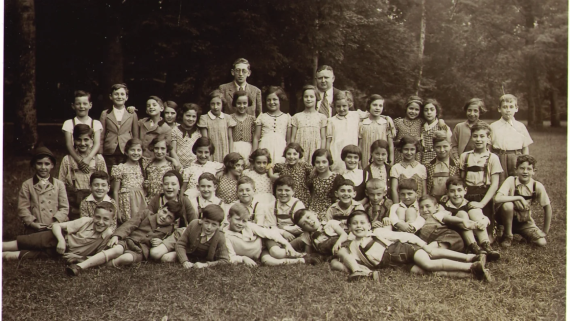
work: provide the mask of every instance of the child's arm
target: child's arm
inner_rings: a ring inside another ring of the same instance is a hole
[[[66,242],[62,232],[62,228],[59,223],[54,223],[52,226],[52,232],[55,237],[58,241],[56,248],[57,253],[62,254],[64,254],[66,249]]]
[[[451,146],[451,150],[450,155],[453,160],[457,162],[459,160],[458,147],[458,140],[459,130],[458,125],[456,125],[453,131],[450,142]]]
[[[422,193],[423,193],[420,197],[424,195],[427,195],[427,181],[428,180],[424,179],[422,181],[422,186],[423,188]]]
[[[398,186],[399,182],[397,178],[393,177],[391,179],[391,188],[392,200],[394,203],[395,204],[399,203],[398,188]]]
[[[106,121],[107,113],[105,109],[101,114],[100,118],[99,120],[102,126],[102,129],[100,135],[101,136],[100,139],[102,143],[100,144],[99,153],[102,154],[103,152],[103,147],[105,138],[106,130]]]
[[[290,134],[290,140],[289,138],[288,143],[295,143],[296,141],[296,139],[297,127],[293,126],[291,128],[290,126],[290,131],[289,136]]]
[[[208,130],[205,126],[204,128],[200,128],[200,132],[202,136],[202,137],[206,137],[207,139],[208,135]]]
[[[292,136],[291,132],[292,128],[289,126],[286,133],[286,144],[289,144],[291,142]]]
[[[176,251],[179,262],[185,267],[183,268],[191,268],[193,265],[188,259],[186,252],[187,246],[190,238],[190,234],[191,226],[187,227],[182,235],[178,240],[175,246],[175,251]]]
[[[56,180],[54,183],[58,185],[57,187],[58,191],[58,208],[56,212],[53,216],[53,221],[62,223],[68,221],[69,208],[69,204],[66,191],[65,186],[62,181]]]
[[[261,125],[256,125],[253,139],[252,147],[252,151],[254,151],[258,149],[259,141],[261,137]]]
[[[552,217],[552,209],[550,204],[543,207],[544,211],[544,222],[543,231],[545,235],[543,237],[549,232],[550,228],[551,221]]]
[[[476,222],[470,220],[465,218],[460,218],[456,216],[447,215],[443,218],[442,222],[447,225],[454,226],[460,228],[464,230],[474,230],[478,227],[477,226]]]
[[[326,130],[326,126],[325,126],[320,129],[320,131],[321,143],[320,148],[327,148],[327,143]]]
[[[65,139],[65,143],[68,153],[78,164],[81,162],[81,158],[76,152],[74,148],[74,144],[72,134],[71,132],[64,131]]]
[[[171,143],[171,149],[170,154],[172,158],[173,159],[175,159],[180,165],[180,161],[177,152],[177,142],[174,138]]]
[[[387,141],[389,145],[388,147],[389,157],[389,165],[393,165],[394,163],[394,149],[393,138],[390,136],[388,136],[388,141]]]
[[[469,202],[468,207],[468,208],[472,209],[473,208],[481,208],[481,209],[485,207],[489,201],[491,201],[495,194],[498,189],[499,179],[499,173],[496,173],[491,175],[491,184],[488,190],[483,199],[479,202]]]
[[[347,233],[346,233],[342,227],[340,227],[340,222],[339,224],[335,224],[331,225],[333,229],[339,236],[339,238],[333,247],[332,251],[335,255],[342,246],[343,243],[347,241],[348,237]]]
[[[121,179],[116,177],[113,183],[113,199],[115,200],[116,204],[119,204],[119,191],[121,187]]]
[[[514,202],[518,201],[525,202],[527,201],[521,196],[512,196],[504,195],[503,193],[499,191],[495,196],[494,199],[495,203],[499,204],[509,202]]]
[[[222,232],[218,232],[216,233],[220,233],[220,239],[217,245],[215,257],[215,259],[217,260],[204,263],[197,262],[199,263],[194,264],[194,268],[199,268],[212,267],[221,264],[225,264],[230,263],[230,259],[227,247],[226,246],[226,242],[224,234]]]
[[[138,118],[136,113],[133,113],[132,131],[132,137],[134,138],[138,138],[139,136],[139,131]]]
[[[100,131],[96,131],[98,132],[94,132],[93,141],[93,146],[87,157],[84,158],[83,161],[87,166],[91,160],[99,153],[99,148],[101,144],[101,135]]]
[[[227,132],[228,130],[227,136],[228,134],[228,140],[229,150],[231,153],[234,149],[233,144],[233,127],[228,127]]]

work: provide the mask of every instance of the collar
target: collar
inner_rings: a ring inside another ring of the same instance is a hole
[[[341,115],[337,113],[334,117],[335,117],[340,120],[344,120],[347,119],[349,114],[345,115],[346,116],[341,116]]]
[[[419,162],[415,160],[413,162],[409,163],[407,163],[407,164],[402,161],[401,163],[400,161],[400,165],[404,168],[410,167],[414,168],[419,165]]]
[[[477,123],[477,122],[473,124],[470,124],[468,120],[467,120],[463,122],[466,126],[470,128]]]
[[[120,114],[124,113],[126,109],[126,107],[124,107],[121,109],[119,109],[114,106],[113,107],[113,112]]]
[[[516,177],[515,175],[515,187],[517,187],[521,185],[524,186],[526,186],[528,190],[532,192],[532,187],[534,182],[533,178],[530,178],[529,182],[526,184],[522,183],[517,175]]]
[[[330,208],[339,209],[337,210],[344,211],[352,209],[350,208],[352,207],[360,205],[361,204],[353,199],[351,202],[351,203],[347,209],[346,210],[341,208],[339,204],[340,201],[338,201],[334,203],[330,206]]]
[[[240,86],[241,85],[238,85],[234,80],[233,84],[234,83],[236,91],[237,90],[239,90]],[[248,82],[244,82],[243,86],[242,86],[245,91],[246,89],[248,84],[246,83]]]
[[[362,121],[362,124],[366,124],[367,125],[372,124],[372,122],[376,122],[378,124],[382,125],[387,123],[386,119],[383,117],[381,117],[373,121],[373,120],[368,117]]]
[[[162,207],[168,202],[164,193],[161,193],[159,197],[159,206]],[[178,202],[179,200],[177,195],[176,198],[174,200]]]
[[[282,203],[277,199],[276,198],[277,205],[278,207],[282,207],[287,206],[289,208],[291,208],[297,199],[293,197],[291,197],[291,198],[288,202],[284,204]]]
[[[201,239],[200,241],[201,243],[205,243],[211,240],[212,238],[216,233],[216,232],[213,233],[209,235],[206,235],[203,230],[204,229],[201,229],[200,238]]]
[[[451,160],[448,156],[448,159],[445,161],[440,161],[440,160],[436,158],[438,157],[434,158],[435,162],[434,165],[436,165],[440,163],[442,163],[446,165],[448,166],[446,167],[450,167]]]
[[[428,124],[426,121],[423,126],[425,131],[427,131],[436,127],[437,125],[438,127],[438,123],[439,121],[437,117],[434,122],[432,124]]]
[[[328,99],[331,95],[332,95],[334,90],[334,86],[332,87],[326,91],[324,92],[319,90],[319,93],[322,95],[320,96],[326,95],[327,97],[327,101]],[[321,97],[321,101],[322,99],[324,97]]]
[[[464,199],[462,203],[458,207],[453,204],[451,200],[449,200],[446,202],[446,206],[450,208],[453,208],[458,209],[468,204],[469,202],[468,200]]]
[[[33,185],[37,184],[38,183],[41,181],[47,182],[53,184],[51,185],[55,185],[54,180],[53,176],[52,178],[51,176],[45,179],[40,178],[36,175],[34,175],[33,180]]]
[[[224,119],[224,117],[225,117],[223,112],[220,113],[220,116],[216,116],[210,111],[206,114],[211,118],[209,119],[215,120],[217,118]]]
[[[503,124],[507,124],[511,126],[515,125],[514,124],[514,122],[515,120],[514,115],[510,121],[503,120],[505,119],[502,117],[501,116],[500,120]]]
[[[403,202],[398,203],[399,206],[406,208],[414,208],[419,211],[419,206],[418,201],[416,201],[409,206],[410,207],[406,206]]]
[[[96,201],[93,195],[94,194],[90,194],[85,200],[88,202],[94,202],[98,203],[98,201]],[[112,202],[112,200],[109,195],[106,194],[103,198],[101,202],[104,201],[108,202]]]
[[[74,117],[75,123],[78,124],[86,124],[90,126],[92,121],[94,120],[91,117],[87,116],[87,120],[88,121],[84,122],[80,120],[76,117]]]
[[[209,200],[204,199],[201,194],[198,197],[201,205],[203,206],[203,204],[215,204],[217,205],[220,201],[220,200],[217,196],[213,195],[212,196]]]

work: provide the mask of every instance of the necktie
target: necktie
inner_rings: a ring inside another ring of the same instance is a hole
[[[239,89],[239,91],[244,91],[244,88],[240,86]]]
[[[324,114],[327,118],[330,116],[329,113],[329,103],[327,98],[326,91],[323,95],[323,99],[320,106],[319,111],[320,113]]]

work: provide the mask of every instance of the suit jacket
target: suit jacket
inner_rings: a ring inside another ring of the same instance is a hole
[[[245,90],[252,102],[252,106],[247,108],[247,113],[255,117],[260,116],[262,109],[261,90],[258,88],[248,83]],[[220,85],[218,89],[222,91],[225,100],[227,104],[226,108],[224,112],[228,114],[232,114],[236,112],[235,107],[231,106],[234,93],[238,90],[234,81],[229,83]]]
[[[327,115],[324,115],[328,118],[336,115],[336,109],[334,105],[334,98],[337,94],[341,92],[343,90],[338,89],[333,87],[333,99],[330,103],[329,101],[329,108],[331,108],[331,116]],[[317,104],[317,111],[318,111],[320,103],[320,101],[318,101]],[[354,110],[354,108],[350,108],[350,110]]]
[[[120,127],[111,107],[111,109],[103,110],[100,119],[103,128],[101,132],[101,142],[100,153],[104,155],[112,155],[115,151],[118,145],[122,153],[126,155],[125,146],[127,141],[134,137],[138,139],[139,135],[138,118],[135,112],[132,114],[125,110]]]
[[[43,188],[38,184],[39,180],[35,174],[34,177],[25,181],[22,185],[18,198],[18,215],[25,225],[35,222],[46,224],[50,224],[56,221],[62,223],[68,221],[69,206],[65,186],[63,182],[53,177],[48,178],[48,184]]]
[[[164,239],[174,232],[174,226],[159,226],[157,222],[157,215],[145,209],[143,214],[138,217],[132,218],[120,226],[112,236],[118,236],[121,240],[129,238],[141,244],[149,245],[152,238]]]

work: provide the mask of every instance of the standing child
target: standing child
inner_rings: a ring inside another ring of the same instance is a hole
[[[79,207],[81,202],[90,192],[90,175],[97,171],[107,171],[105,161],[101,155],[95,155],[87,164],[83,159],[83,164],[77,163],[71,154],[65,156],[62,160],[59,173],[59,180],[63,181],[66,186],[66,190],[70,207],[69,219],[77,219],[80,215]],[[77,124],[73,131],[73,138],[75,149],[75,155],[83,158],[88,159],[93,149],[93,132],[92,128],[84,124]],[[86,174],[82,169],[83,165],[87,165],[88,172]]]
[[[210,93],[209,98],[210,111],[206,115],[202,115],[199,120],[197,125],[200,129],[202,136],[210,138],[213,144],[216,148],[212,158],[217,162],[222,162],[225,155],[234,150],[233,143],[233,128],[237,124],[231,116],[222,112],[225,103],[223,99],[223,95],[220,90],[215,90]]]
[[[533,143],[529,133],[524,124],[514,119],[514,115],[518,111],[517,98],[513,95],[507,94],[500,97],[500,105],[498,109],[501,115],[501,119],[491,124],[490,127],[492,134],[491,138],[492,152],[498,156],[503,171],[499,176],[499,184],[502,184],[507,176],[516,176],[516,163],[518,155],[524,154],[529,155],[529,145]]]
[[[266,106],[267,112],[259,115],[256,121],[256,128],[253,141],[253,150],[260,148],[266,148],[270,153],[271,158],[274,163],[284,163],[285,161],[281,155],[290,140],[291,132],[291,115],[281,112],[280,107],[283,102],[287,101],[287,96],[285,92],[281,87],[275,86],[270,86],[266,93]]]
[[[128,140],[139,137],[139,133],[138,118],[136,113],[132,113],[126,112],[125,104],[128,99],[128,87],[124,84],[116,84],[111,87],[111,93],[109,96],[113,104],[112,108],[103,111],[100,118],[102,126],[102,135],[101,139],[102,143],[100,151],[104,156],[108,172],[110,172],[112,167],[124,162],[126,153],[125,146]]]
[[[151,160],[143,159],[145,175],[145,180],[143,184],[145,188],[147,201],[151,199],[155,196],[163,192],[163,175],[168,171],[175,169],[174,166],[166,157],[170,149],[170,146],[165,136],[166,135],[159,135],[150,142],[149,147],[153,152],[154,157]]]
[[[34,176],[23,183],[18,196],[18,215],[26,228],[25,234],[33,233],[50,229],[54,222],[58,222],[62,223],[68,221],[69,206],[64,183],[56,178],[50,176],[50,172],[56,166],[56,159],[52,152],[47,148],[43,146],[39,146],[34,150],[30,165],[34,172]]]
[[[304,151],[300,145],[296,143],[290,143],[284,150],[283,155],[286,160],[285,164],[278,163],[271,169],[269,169],[269,176],[275,179],[284,175],[290,176],[294,181],[293,189],[296,197],[304,203],[309,204],[310,194],[308,184],[308,180],[313,170],[311,165],[300,160],[303,156]]]
[[[167,125],[168,125],[173,129],[179,125],[176,121],[177,119],[177,115],[178,105],[173,101],[166,101],[164,104],[164,119]]]
[[[441,105],[434,99],[427,99],[424,104],[421,112],[426,122],[423,124],[421,132],[422,154],[421,160],[422,164],[426,166],[436,155],[434,148],[432,139],[435,133],[440,131],[444,132],[449,141],[452,134],[448,126],[444,124],[442,125],[439,123],[442,113]]]
[[[79,90],[74,92],[74,102],[71,106],[76,114],[75,118],[67,120],[63,123],[62,130],[65,135],[65,141],[67,150],[70,156],[84,173],[90,173],[89,165],[99,152],[101,144],[101,132],[103,128],[100,121],[94,120],[88,116],[88,112],[92,107],[91,96],[89,92]],[[84,124],[92,128],[94,135],[92,135],[93,144],[92,148],[87,155],[78,155],[75,148],[73,134],[75,126],[79,124]]]
[[[215,174],[223,169],[223,163],[215,162],[210,161],[211,156],[214,152],[215,148],[210,139],[206,137],[198,138],[192,148],[192,152],[197,156],[196,161],[182,171],[183,179],[182,191],[191,198],[196,196],[199,194],[197,189],[199,177],[204,173],[208,173]]]
[[[487,111],[483,100],[478,98],[473,98],[466,102],[463,108],[466,114],[467,120],[456,125],[453,131],[451,141],[451,157],[457,162],[460,156],[463,152],[470,151],[474,149],[473,143],[471,139],[471,127],[479,121],[480,115],[484,114]]]
[[[236,125],[233,129],[234,148],[236,152],[242,155],[246,167],[249,166],[249,157],[252,151],[253,136],[255,129],[255,117],[247,113],[247,108],[253,104],[251,100],[245,91],[237,91],[233,97],[232,106],[235,107],[236,113],[232,114],[231,116],[236,123]]]
[[[257,149],[251,154],[250,159],[251,169],[244,170],[243,175],[251,178],[255,182],[256,192],[256,197],[268,200],[272,200],[272,184],[271,179],[268,174],[268,166],[272,160],[269,151],[265,148],[260,148],[262,149]]]
[[[344,147],[341,152],[341,160],[344,162],[346,170],[343,172],[342,176],[346,179],[348,179],[354,182],[356,195],[354,199],[360,202],[365,198],[365,194],[366,174],[363,170],[358,168],[362,155],[361,151],[359,147],[351,144]],[[335,161],[333,154],[333,162]]]
[[[428,162],[426,166],[427,174],[427,192],[426,194],[434,196],[438,200],[447,193],[446,188],[446,183],[448,178],[459,174],[459,168],[454,159],[450,158],[450,144],[447,135],[442,132],[437,132],[433,136],[432,143],[433,148],[436,154],[435,158]]]
[[[196,160],[196,156],[193,151],[193,147],[196,141],[202,136],[197,126],[197,121],[201,114],[201,109],[198,105],[191,103],[185,103],[180,109],[179,120],[181,123],[172,130],[172,157],[178,160],[178,161],[184,169],[192,165]]]
[[[244,166],[244,161],[242,156],[238,153],[233,152],[228,154],[224,158],[224,169],[223,173],[219,177],[219,183],[218,187],[216,191],[216,196],[223,200],[226,204],[230,204],[238,199],[236,192],[237,188],[237,181],[242,174]]]
[[[90,188],[91,194],[82,201],[80,205],[80,217],[93,217],[96,206],[102,202],[108,202],[112,204],[115,208],[113,213],[117,213],[118,208],[117,204],[108,194],[110,187],[110,179],[108,174],[104,171],[97,171],[90,175]],[[113,219],[112,225],[115,226],[117,225],[116,215],[114,214]]]
[[[160,135],[164,136],[168,145],[170,145],[172,128],[164,121],[160,115],[164,109],[163,101],[158,96],[150,96],[147,100],[146,111],[148,116],[138,121],[140,138],[143,144],[143,157],[150,158],[154,157],[153,151],[150,146],[153,139]]]
[[[349,226],[345,223],[348,217],[354,210],[364,210],[363,206],[358,202],[354,200],[356,194],[354,184],[351,180],[343,179],[336,182],[334,189],[335,196],[338,200],[337,202],[332,204],[327,210],[325,218],[327,221],[334,220],[339,221],[343,229],[347,231]]]
[[[407,179],[412,179],[416,181],[418,188],[416,193],[420,196],[425,195],[426,187],[427,172],[425,166],[418,162],[416,156],[420,147],[420,143],[415,137],[409,136],[403,136],[398,145],[398,149],[404,158],[390,169],[392,200],[396,203],[400,202],[398,195],[398,185],[400,180]]]
[[[370,97],[367,102],[367,106],[369,113],[369,117],[363,120],[359,128],[359,146],[362,152],[363,168],[369,162],[371,161],[371,156],[369,153],[371,144],[378,140],[385,140],[388,144],[388,158],[386,162],[389,164],[393,164],[394,160],[394,149],[393,138],[395,135],[395,131],[394,124],[391,118],[386,116],[381,116],[384,108],[384,97],[375,94]]]
[[[423,123],[423,119],[419,116],[421,115],[420,111],[424,101],[418,96],[410,96],[407,101],[405,107],[405,118],[398,118],[393,122],[397,133],[394,139],[394,145],[398,146],[400,144],[400,140],[405,136],[410,136],[419,140],[421,136],[421,127]],[[403,158],[401,152],[402,151],[396,150],[395,154],[394,163],[399,163]],[[419,152],[415,158],[418,162],[421,160]]]
[[[365,205],[364,210],[369,217],[369,220],[372,225],[372,229],[381,228],[392,230],[392,224],[389,217],[389,211],[393,204],[393,203],[387,196],[387,184],[379,179],[373,178],[366,182],[366,196],[369,202]]]
[[[315,168],[316,176],[313,176],[309,183],[311,192],[311,197],[308,208],[317,214],[321,220],[326,220],[326,216],[327,210],[331,204],[335,202],[335,184],[336,184],[345,178],[329,169],[332,164],[332,157],[329,151],[325,149],[317,149],[313,154],[312,159],[312,163]]]
[[[305,162],[309,163],[314,151],[320,148],[325,148],[326,144],[326,128],[327,120],[326,116],[320,113],[315,109],[317,101],[320,101],[317,88],[311,85],[307,85],[303,87],[302,92],[304,111],[293,116],[291,120],[291,142],[300,144],[304,151],[304,158]]]
[[[128,141],[124,147],[128,157],[126,162],[112,167],[111,176],[114,180],[113,193],[114,198],[119,207],[119,212],[117,216],[118,223],[121,224],[132,218],[137,218],[142,210],[146,207],[146,201],[143,189],[144,175],[144,171],[142,163],[142,140],[135,138]]]
[[[364,167],[363,175],[364,183],[371,179],[376,178],[382,180],[388,187],[390,182],[391,166],[387,163],[388,161],[390,144],[384,140],[376,140],[370,147],[370,157],[369,164]],[[390,189],[387,190],[390,192]]]

